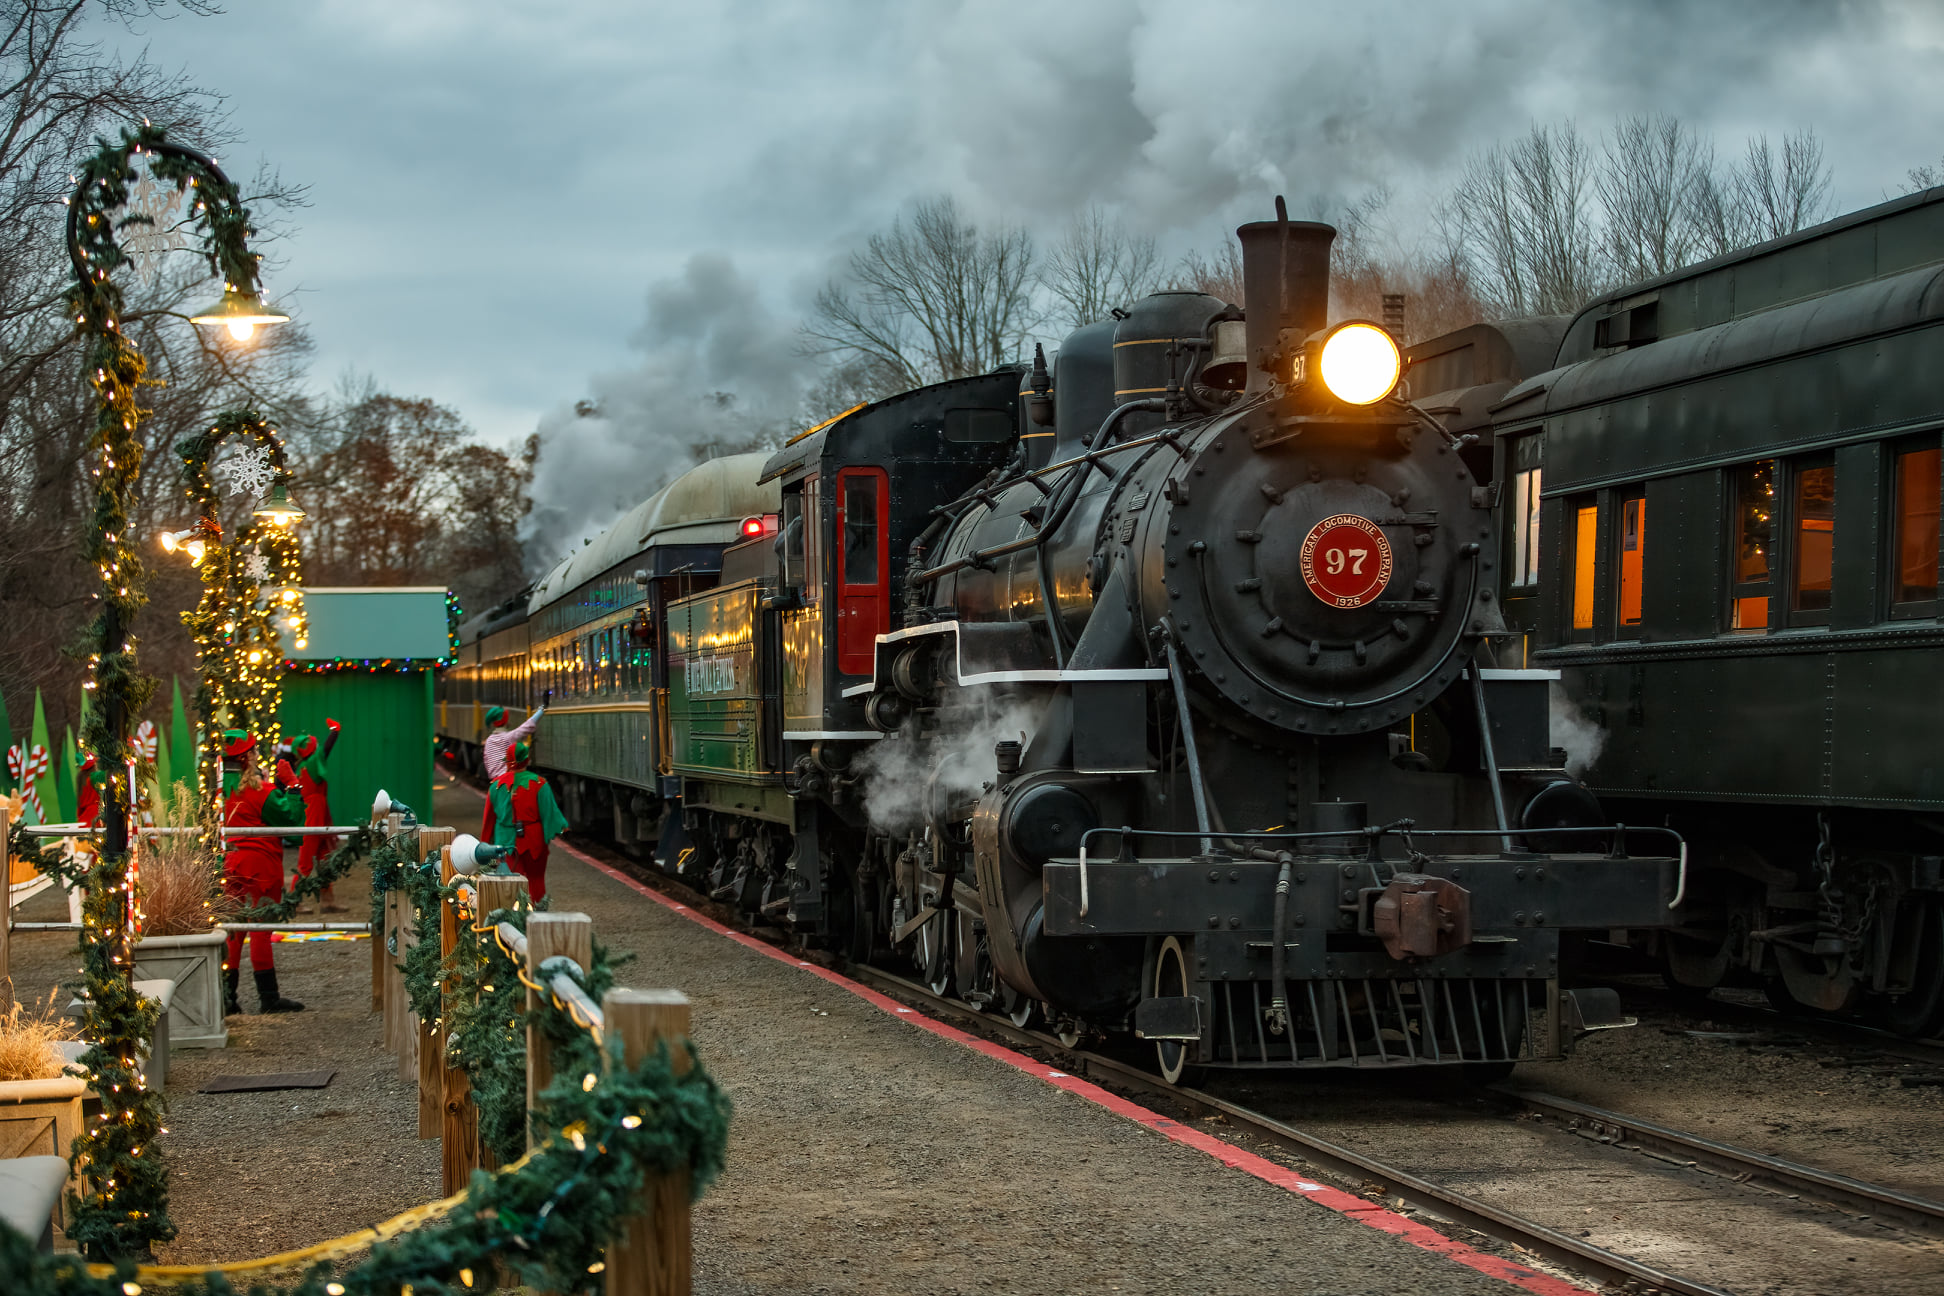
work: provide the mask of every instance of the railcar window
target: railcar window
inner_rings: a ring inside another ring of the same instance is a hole
[[[1514,545],[1513,586],[1535,586],[1539,579],[1539,552],[1541,469],[1535,468],[1518,472],[1514,475],[1513,508],[1511,520]]]
[[[1598,509],[1594,501],[1573,505],[1573,542],[1574,562],[1572,576],[1572,625],[1575,633],[1586,632],[1582,637],[1589,637],[1594,624],[1594,589],[1597,551]]]
[[[803,584],[803,500],[801,494],[792,492],[782,497],[781,534],[778,542],[781,548],[783,582],[786,588]]]
[[[843,582],[849,586],[874,585],[878,579],[878,552],[877,479],[872,475],[845,476],[842,504],[843,529]]]
[[[1944,450],[1932,447],[1896,454],[1894,478],[1895,512],[1892,602],[1898,605],[1935,604],[1939,590],[1940,526],[1940,488],[1944,481]]]
[[[1733,584],[1731,600],[1731,627],[1736,630],[1767,630],[1769,623],[1771,561],[1776,507],[1773,460],[1763,460],[1734,470],[1734,531],[1731,565]]]
[[[1645,503],[1644,496],[1633,496],[1620,500],[1620,541],[1618,595],[1618,623],[1623,634],[1630,629],[1637,631],[1642,621],[1643,564],[1644,552]]]
[[[1795,470],[1791,509],[1791,529],[1793,534],[1791,611],[1802,613],[1826,613],[1830,606],[1833,570],[1835,473],[1833,462],[1800,465]],[[1818,618],[1803,617],[1805,622]]]
[[[803,488],[803,540],[804,563],[803,598],[809,603],[818,602],[823,578],[822,557],[822,512],[820,504],[820,480],[816,475],[806,478]]]

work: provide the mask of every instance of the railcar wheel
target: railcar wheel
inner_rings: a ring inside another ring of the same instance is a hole
[[[951,991],[954,980],[951,951],[953,933],[951,923],[954,916],[949,910],[936,913],[921,926],[917,934],[914,955],[929,990],[935,995],[944,996]]]
[[[1150,998],[1173,998],[1186,997],[1193,993],[1185,954],[1178,938],[1170,936],[1161,942],[1154,961],[1153,983]],[[1200,1069],[1192,1065],[1193,1047],[1185,1041],[1158,1040],[1154,1042],[1158,1069],[1162,1079],[1171,1085],[1192,1084],[1199,1080]]]
[[[1038,1013],[1039,1005],[1037,1001],[1008,985],[1002,983],[1001,989],[1003,1010],[1008,1019],[1017,1027],[1024,1029],[1028,1027]]]
[[[1944,905],[1920,902],[1911,938],[1918,944],[1913,959],[1910,987],[1903,995],[1878,997],[1871,1003],[1868,1015],[1876,1025],[1908,1038],[1927,1038],[1944,1029]]]
[[[1062,1018],[1055,1024],[1054,1031],[1055,1037],[1063,1047],[1076,1050],[1086,1034],[1086,1029],[1077,1021],[1070,1018]]]

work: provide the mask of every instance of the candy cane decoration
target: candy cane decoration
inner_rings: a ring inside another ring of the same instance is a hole
[[[29,752],[26,761],[23,777],[30,785],[47,773],[52,762],[48,750],[44,745],[35,744]]]
[[[6,757],[7,767],[10,777],[18,784],[22,776],[23,769],[24,753],[22,747],[17,744],[9,747]]]
[[[156,759],[159,751],[159,741],[156,724],[151,720],[143,720],[134,733],[134,750],[137,757],[142,760],[152,762]]]

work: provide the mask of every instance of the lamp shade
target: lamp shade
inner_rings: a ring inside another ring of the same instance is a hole
[[[227,285],[222,298],[214,305],[190,317],[193,323],[208,327],[225,326],[238,341],[248,339],[257,325],[272,325],[288,321],[289,316],[271,308],[256,291],[241,292]]]
[[[290,526],[307,515],[290,497],[288,490],[284,483],[280,481],[273,485],[268,497],[253,510],[253,515],[265,518],[275,526]]]
[[[502,859],[507,853],[506,849],[497,845],[483,842],[470,834],[459,834],[450,845],[450,856],[455,874],[463,876],[471,876],[478,873],[486,866]]]

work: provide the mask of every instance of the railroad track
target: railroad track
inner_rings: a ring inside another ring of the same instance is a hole
[[[1366,1192],[1372,1186],[1423,1214],[1501,1240],[1602,1286],[1694,1296],[1725,1296],[1724,1290],[1600,1246],[1275,1117],[1202,1090],[1174,1086],[1128,1061],[1065,1044],[1053,1034],[1021,1027],[963,1001],[943,997],[902,976],[873,967],[846,964],[812,952],[805,955],[920,1010],[949,1019],[1004,1042],[1059,1057],[1066,1068],[1095,1082],[1155,1097],[1203,1115],[1220,1115],[1231,1127],[1298,1156],[1318,1170]],[[1944,1205],[1892,1189],[1765,1155],[1608,1110],[1541,1093],[1496,1086],[1476,1093],[1503,1110],[1514,1109],[1557,1129],[1612,1148],[1840,1212],[1857,1221],[1889,1222],[1928,1238],[1944,1236]],[[750,925],[686,884],[601,845],[585,841],[607,861],[661,891],[767,940],[776,933]],[[1890,1052],[1871,1031],[1871,1046]]]
[[[1658,1009],[1684,1016],[1758,1028],[1780,1036],[1810,1039],[1931,1066],[1944,1073],[1944,1040],[1912,1040],[1856,1022],[1784,1013],[1774,1008],[1711,998],[1699,1001],[1654,988],[1625,982],[1613,984],[1628,1004],[1654,1004]]]

